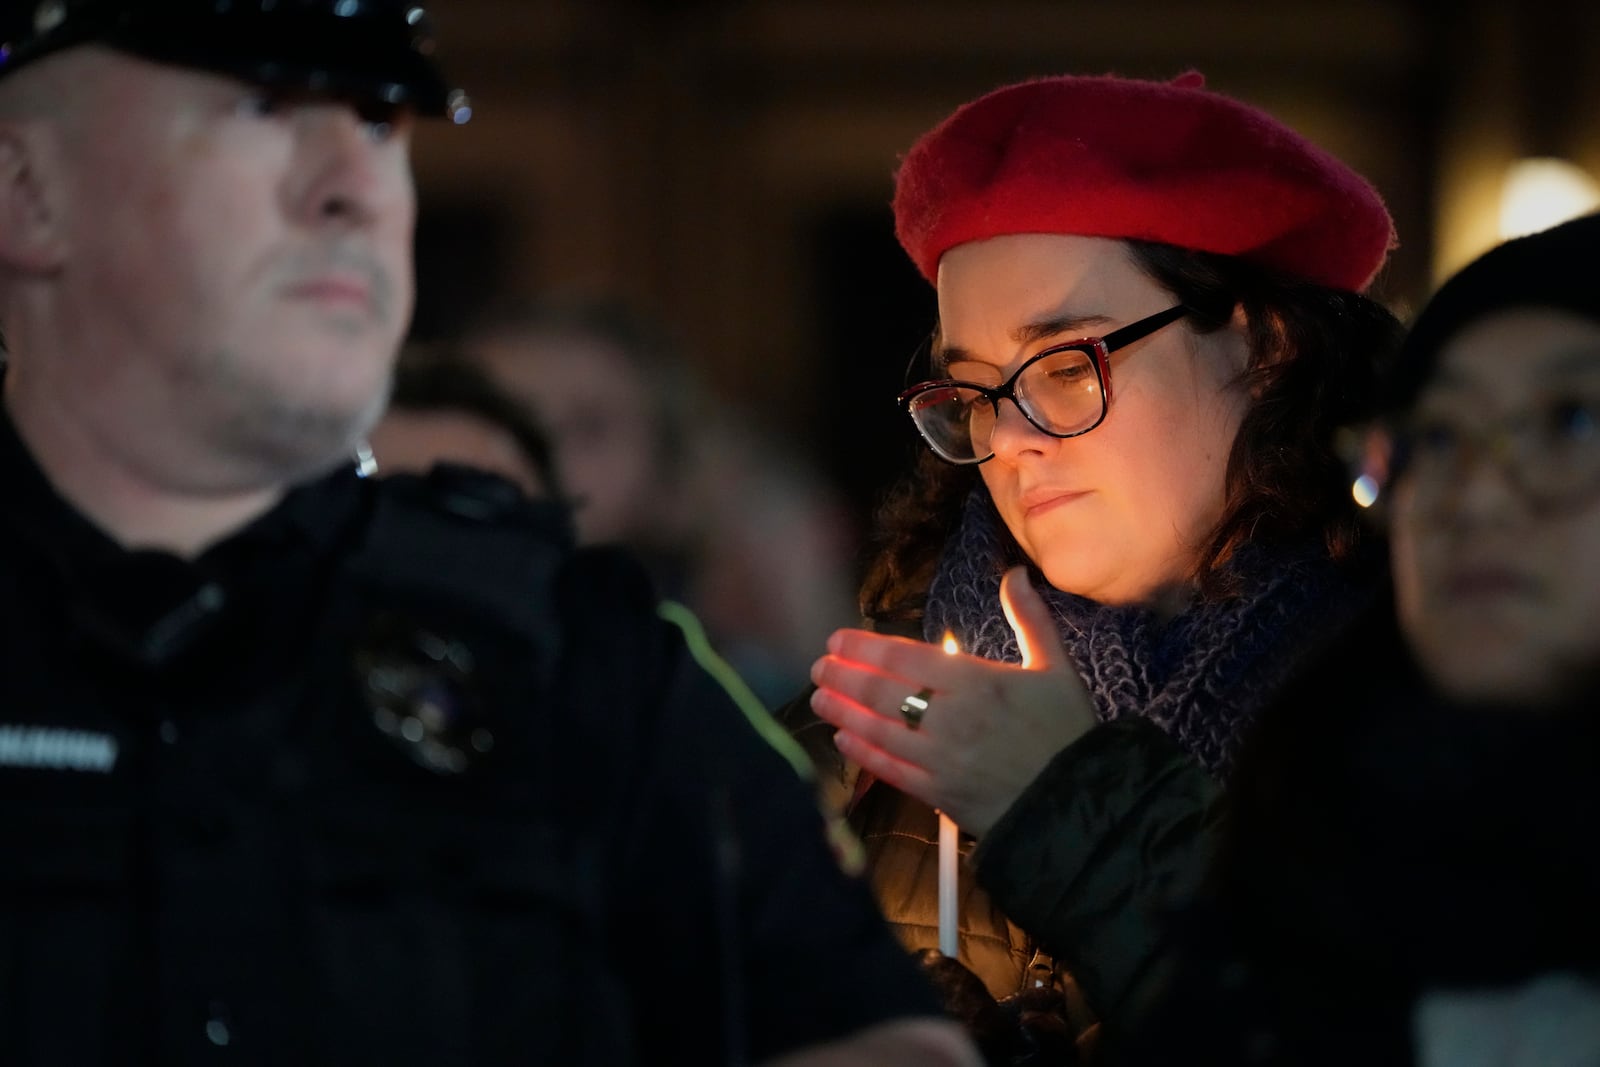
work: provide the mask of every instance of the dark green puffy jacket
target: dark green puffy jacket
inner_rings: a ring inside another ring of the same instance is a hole
[[[1039,981],[1061,981],[1074,1030],[1084,1031],[1098,1018],[1115,1022],[1137,1002],[1166,953],[1166,917],[1192,894],[1204,867],[1221,787],[1150,721],[1134,719],[1100,725],[1057,755],[981,842],[963,836],[960,878],[961,958],[998,1000]],[[863,783],[832,746],[832,727],[813,716],[803,699],[786,708],[783,717],[817,762],[829,803],[845,809],[866,850],[869,879],[886,918],[908,949],[937,948],[937,818],[932,808],[880,782]]]

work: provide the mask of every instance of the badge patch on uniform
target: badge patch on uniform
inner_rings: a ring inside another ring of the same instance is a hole
[[[475,675],[476,665],[471,651],[463,642],[390,615],[377,618],[367,639],[358,648],[355,663],[374,726],[419,765],[438,774],[461,774],[494,749],[495,737],[485,725]]]

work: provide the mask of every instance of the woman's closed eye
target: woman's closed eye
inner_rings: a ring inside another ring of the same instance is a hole
[[[1065,385],[1074,385],[1094,377],[1092,368],[1088,362],[1083,360],[1076,360],[1063,365],[1051,367],[1047,373],[1048,378],[1052,381]]]

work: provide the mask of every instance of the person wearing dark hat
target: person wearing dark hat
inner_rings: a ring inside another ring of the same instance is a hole
[[[637,566],[615,552],[571,550],[565,511],[528,502],[510,483],[454,467],[430,477],[364,478],[351,460],[381,409],[412,303],[410,134],[416,116],[465,118],[465,103],[436,69],[423,9],[395,0],[49,0],[0,4],[0,322],[6,338],[0,455],[8,502],[0,521],[0,923],[0,1060],[8,1064],[344,1064],[973,1062],[972,1050],[883,927],[865,885],[842,872],[798,760],[766,743],[689,626],[668,620]]]
[[[1389,533],[1396,596],[1381,598],[1268,708],[1240,759],[1207,890],[1178,927],[1176,961],[1124,1061],[1135,1064],[1504,1066],[1600,1063],[1600,860],[1592,841],[1600,813],[1600,573],[1600,295],[1591,269],[1600,253],[1600,215],[1499,245],[1449,279],[1415,320],[1384,390],[1381,415],[1354,449],[1360,488]]]
[[[950,815],[966,834],[960,957],[997,997],[1064,983],[1072,1031],[1088,1031],[1092,1014],[1115,1018],[1158,954],[1158,914],[1194,881],[1211,803],[1255,714],[1322,640],[1348,623],[1379,586],[1382,563],[1360,545],[1359,524],[1332,442],[1334,426],[1368,414],[1375,368],[1399,337],[1394,316],[1364,295],[1395,241],[1388,211],[1366,180],[1264,112],[1210,90],[1195,73],[1166,84],[1109,76],[1044,78],[1000,89],[962,107],[913,145],[898,171],[894,203],[897,237],[938,296],[939,322],[901,403],[929,448],[918,470],[880,517],[880,552],[862,595],[874,629],[837,632],[813,670],[812,709],[836,734],[835,774],[852,785],[852,821],[866,837],[879,901],[910,947],[934,946],[933,808]],[[948,631],[960,652],[939,649]]]
[[[1409,334],[1388,399],[1393,416],[1388,432],[1396,582],[1401,621],[1431,682],[1454,698],[1509,698],[1534,703],[1562,699],[1600,662],[1600,569],[1600,331],[1600,289],[1590,276],[1600,248],[1600,217],[1590,216],[1496,248],[1452,278],[1429,303]],[[1499,460],[1498,476],[1491,475],[1486,456]]]

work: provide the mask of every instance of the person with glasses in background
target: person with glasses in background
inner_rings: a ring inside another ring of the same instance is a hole
[[[1302,1065],[1338,1064],[1573,1067],[1600,1062],[1600,853],[1592,843],[1600,815],[1600,333],[1600,215],[1496,246],[1447,282],[1417,317],[1385,392],[1384,415],[1363,433],[1351,433],[1357,491],[1389,534],[1394,586],[1269,708],[1241,755],[1206,892],[1178,925],[1175,972],[1120,1062],[1135,1064]]]
[[[838,631],[813,669],[812,723],[797,705],[785,717],[823,761],[834,740],[829,779],[865,841],[879,902],[910,948],[936,946],[935,808],[963,830],[959,962],[1019,1013],[1050,1002],[1071,1038],[1089,1042],[1095,1016],[1115,1017],[1155,956],[1156,916],[1188,887],[1217,784],[1226,778],[1245,726],[1318,643],[1350,621],[1381,584],[1382,561],[1361,549],[1358,518],[1332,444],[1334,427],[1368,413],[1376,367],[1398,341],[1398,322],[1364,293],[1395,242],[1390,218],[1377,192],[1351,169],[1262,111],[1209,89],[1193,72],[1167,83],[1102,76],[1055,76],[1002,88],[964,106],[913,145],[898,172],[894,203],[897,237],[938,296],[938,324],[902,402],[929,452],[878,517],[878,551],[861,596],[872,629]],[[1023,1047],[980,995],[963,1010],[997,1057]],[[928,961],[952,992],[971,979],[945,961]]]

